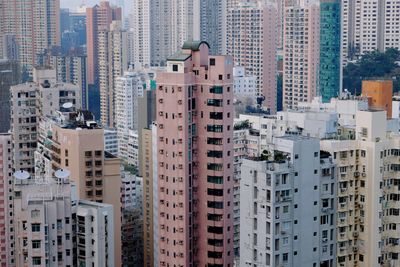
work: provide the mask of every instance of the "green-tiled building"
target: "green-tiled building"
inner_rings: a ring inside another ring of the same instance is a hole
[[[340,41],[341,35],[341,7],[340,0],[320,0],[320,55],[319,78],[319,90],[324,102],[329,102],[332,97],[337,97],[339,93],[341,82],[340,83],[341,75],[341,65],[340,54],[341,45]]]

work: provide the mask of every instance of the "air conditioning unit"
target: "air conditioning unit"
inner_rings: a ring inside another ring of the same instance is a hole
[[[353,252],[357,252],[358,251],[358,247],[354,246],[353,248]]]
[[[354,177],[359,177],[360,175],[361,174],[357,171],[355,172],[354,173]]]
[[[364,171],[362,174],[362,177],[366,177],[366,173]]]
[[[328,238],[324,238],[323,237],[322,242],[326,243],[328,240]]]
[[[358,237],[359,235],[360,234],[356,231],[354,232],[353,233],[353,237]]]

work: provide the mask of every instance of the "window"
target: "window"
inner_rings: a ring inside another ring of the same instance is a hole
[[[210,58],[210,66],[215,66],[216,60],[215,62],[215,58]]]
[[[219,209],[223,209],[223,202],[213,201],[209,201],[208,200],[207,205],[210,208]]]
[[[283,254],[282,258],[283,262],[287,262],[288,260],[288,253],[283,253]]]
[[[31,226],[32,232],[40,232],[40,224],[32,224]]]
[[[31,218],[34,219],[40,218],[40,210],[32,210],[31,213]]]
[[[178,72],[178,65],[177,64],[173,64],[172,68],[173,72]]]
[[[289,206],[283,206],[283,213],[288,213],[289,211]]]
[[[207,182],[217,184],[223,184],[223,176],[207,176]]]
[[[32,243],[32,249],[39,249],[41,246],[41,241],[39,240],[33,240]]]
[[[32,257],[32,264],[35,265],[41,265],[41,257]]]
[[[209,92],[215,94],[222,94],[223,92],[223,87],[221,86],[212,86],[214,87],[210,87]]]

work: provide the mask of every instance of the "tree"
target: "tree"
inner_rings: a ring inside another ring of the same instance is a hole
[[[396,92],[400,90],[399,86],[399,82],[397,82],[400,78],[400,69],[397,63],[400,59],[400,51],[394,48],[389,48],[384,52],[374,51],[364,54],[358,61],[354,63],[350,63],[344,68],[343,77],[343,87],[348,90],[353,94],[357,95],[361,93],[362,80],[371,79],[391,79],[395,78],[396,82],[394,82],[394,91]]]

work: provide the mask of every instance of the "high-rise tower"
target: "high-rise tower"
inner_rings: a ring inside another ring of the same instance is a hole
[[[179,266],[233,266],[233,114],[233,59],[229,56],[209,56],[209,45],[205,42],[185,42],[181,51],[167,60],[167,71],[157,75],[157,137],[158,219],[158,262],[160,266],[174,265]]]
[[[341,30],[341,7],[340,0],[320,0],[320,51],[319,74],[318,82],[319,92],[324,102],[329,102],[331,98],[339,96],[341,88],[341,61],[340,57],[341,53],[341,42],[340,38]]]

